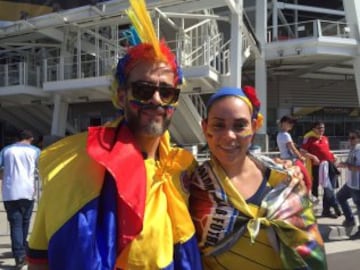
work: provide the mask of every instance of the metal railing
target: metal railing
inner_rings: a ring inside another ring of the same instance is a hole
[[[206,112],[207,110],[203,100],[200,95],[196,94],[190,94],[187,96],[189,96],[193,104],[197,110],[202,120],[206,118]]]
[[[268,28],[267,42],[270,43],[271,42],[284,41],[293,39],[308,38],[314,37],[316,38],[324,36],[328,37],[349,38],[350,29],[347,23],[340,21],[334,21],[322,20],[316,19],[318,20],[312,20],[289,24],[285,24],[274,26]]]
[[[64,57],[63,56],[44,59],[43,64],[44,67],[43,80],[45,82],[85,78],[102,76],[111,74],[111,70],[115,65],[116,57],[110,56],[108,52],[104,51],[100,53],[106,57],[96,57],[96,55],[86,54],[76,55],[72,55]]]
[[[30,62],[19,62],[8,64],[4,64],[0,65],[0,87],[14,86],[21,85],[28,85],[33,86],[40,87],[40,66],[33,63],[34,62],[28,61]]]

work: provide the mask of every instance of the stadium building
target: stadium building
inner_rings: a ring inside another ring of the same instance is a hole
[[[326,125],[326,134],[330,137],[333,149],[343,148],[349,129],[360,128],[359,113],[360,87],[360,0],[308,1],[304,0],[148,0],[147,4],[151,12],[159,36],[166,39],[183,67],[186,82],[181,95],[179,106],[170,129],[174,142],[186,146],[196,146],[204,144],[199,121],[205,114],[205,103],[208,96],[221,86],[255,85],[260,96],[265,124],[255,139],[264,151],[274,150],[278,119],[285,114],[295,114],[299,120],[292,138],[300,138],[315,120],[323,120]],[[117,113],[110,100],[109,86],[111,82],[112,70],[124,52],[127,45],[126,39],[129,23],[125,12],[129,0],[98,1],[51,1],[47,0],[24,1],[0,1],[0,147],[10,142],[15,128],[28,128],[44,139],[44,145],[67,135],[84,131],[89,126],[102,124],[113,119]]]

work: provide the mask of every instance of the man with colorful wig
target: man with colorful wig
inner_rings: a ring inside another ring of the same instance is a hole
[[[126,55],[119,60],[116,71],[117,90],[114,96],[114,103],[123,110],[124,117],[108,126],[90,128],[88,132],[79,134],[63,139],[44,150],[40,158],[40,171],[43,181],[43,192],[29,243],[27,257],[30,270],[47,269],[55,270],[156,269],[202,269],[193,223],[187,209],[186,196],[183,183],[196,163],[191,153],[181,149],[172,147],[167,129],[177,105],[180,89],[176,88],[182,81],[182,76],[174,56],[164,42],[158,42],[143,0],[130,0],[131,7],[127,12],[134,26],[132,34],[137,43],[130,47]]]

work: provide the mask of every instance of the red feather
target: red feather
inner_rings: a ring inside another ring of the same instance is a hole
[[[254,87],[246,85],[247,86],[243,86],[243,90],[246,95],[252,104],[256,109],[259,109],[260,107],[260,102],[257,97],[256,93],[256,89]]]

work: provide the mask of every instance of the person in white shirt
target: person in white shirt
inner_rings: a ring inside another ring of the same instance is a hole
[[[280,153],[280,158],[283,159],[291,160],[298,159],[302,161],[305,161],[305,157],[297,148],[291,137],[290,132],[294,126],[296,122],[296,119],[290,116],[286,115],[280,119],[280,130],[277,135],[277,145],[279,149]]]
[[[0,167],[3,168],[2,197],[10,226],[10,232],[12,253],[18,270],[25,264],[25,256],[27,243],[26,239],[28,234],[31,216],[34,205],[35,191],[35,182],[37,162],[40,154],[40,149],[31,144],[34,138],[32,132],[28,130],[23,130],[18,133],[19,141],[13,144],[4,147],[0,153]]]
[[[337,199],[343,211],[345,218],[343,225],[346,226],[355,226],[355,219],[348,202],[351,197],[357,209],[357,213],[360,219],[360,130],[349,131],[350,150],[346,161],[338,164],[339,168],[347,168],[346,177],[346,182],[337,193]],[[359,230],[350,238],[360,238],[360,225]]]
[[[291,131],[296,123],[296,119],[293,117],[288,115],[284,115],[280,120],[280,130],[277,135],[277,144],[279,149],[280,155],[280,159],[285,160],[290,160],[296,165],[300,167],[304,175],[304,181],[306,186],[308,190],[311,190],[312,180],[310,174],[308,170],[309,164],[311,164],[311,159],[314,162],[319,162],[317,157],[307,152],[298,149],[293,141],[291,136],[289,132]],[[314,203],[317,203],[317,199],[310,195],[311,199]]]

